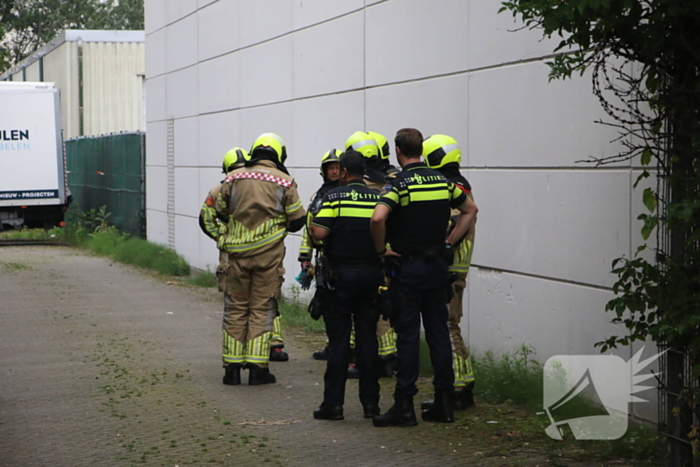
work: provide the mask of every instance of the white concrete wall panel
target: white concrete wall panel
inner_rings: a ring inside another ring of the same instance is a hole
[[[198,4],[198,0],[167,0],[167,6],[165,9],[165,21],[168,25],[189,16],[196,11]]]
[[[386,2],[366,10],[366,85],[371,86],[410,80],[443,74],[468,70],[468,5],[462,0],[443,0],[438,2],[427,0],[405,0]]]
[[[150,210],[154,210],[163,212],[167,212],[167,167],[146,166],[146,208]]]
[[[198,77],[198,67],[190,67],[182,70],[166,74],[167,88],[166,96],[167,100],[167,116],[175,118],[184,118],[198,115],[199,102],[197,81]],[[150,101],[150,92],[148,95]]]
[[[198,199],[197,213],[196,216],[198,216],[202,205],[204,202],[210,190],[219,184],[223,180],[224,176],[221,169],[221,163],[218,168],[204,168],[200,169],[198,174],[199,182],[199,189],[197,194],[190,195]]]
[[[200,176],[198,168],[184,168],[176,167],[174,175],[175,177],[175,183],[178,188],[175,192],[175,213],[179,216],[188,216],[198,218],[199,212],[204,198],[201,194],[200,185]]]
[[[481,266],[605,287],[614,284],[614,276],[609,273],[611,260],[628,253],[630,240],[629,221],[629,173],[622,171],[594,173],[586,171],[549,171],[504,170],[500,171],[471,171],[468,177],[474,188],[480,211],[478,221],[476,246],[473,261]]]
[[[293,63],[294,75],[294,97],[306,97],[361,88],[364,83],[364,14],[359,12],[310,28],[297,32],[293,36],[294,59]]]
[[[202,266],[206,267],[200,256],[200,250],[199,237],[202,233],[199,227],[197,218],[175,215],[175,227],[177,233],[175,237],[175,249],[190,265],[196,268],[202,269]]]
[[[168,75],[163,75],[146,80],[146,92],[147,96],[146,103],[146,114],[147,122],[163,121],[167,118],[168,112],[167,88],[166,83],[168,79]]]
[[[145,33],[148,35],[153,32],[164,27],[166,23],[166,2],[170,8],[171,0],[145,0],[144,4],[145,14]]]
[[[231,0],[221,0],[223,1],[217,0],[198,0],[198,4],[197,2],[199,8],[202,8],[208,5],[216,2],[225,3],[232,3]]]
[[[467,294],[468,312],[468,323],[463,323],[463,329],[467,330],[470,350],[480,353],[490,350],[498,354],[516,351],[523,343],[533,345],[537,353],[536,357],[541,363],[554,354],[600,354],[599,349],[593,347],[595,343],[623,330],[610,323],[611,317],[604,312],[605,304],[614,297],[610,291],[494,271],[487,269],[475,269],[470,272]]]
[[[303,149],[297,147],[296,143],[295,124],[295,109],[296,103],[291,102],[240,110],[240,140],[242,144],[233,144],[247,148],[251,147],[256,138],[263,133],[272,132],[280,136],[285,142],[289,159],[287,164],[292,167],[297,165],[298,155]]]
[[[219,252],[214,241],[210,238],[203,234],[202,235],[201,230],[198,239],[200,264],[199,269],[212,272],[215,272],[219,261]],[[221,304],[220,309],[223,309],[223,296],[222,294]],[[218,306],[214,306],[218,309]]]
[[[199,123],[198,118],[191,118],[179,119],[174,121],[174,159],[176,167],[199,167],[200,163],[199,158]]]
[[[165,51],[166,63],[166,71],[171,72],[197,64],[198,46],[197,36],[198,32],[197,15],[191,15],[166,27],[166,47]]]
[[[293,5],[291,1],[268,0],[258,0],[254,1],[244,1],[239,3],[239,12],[240,46],[245,47],[275,38],[287,33],[293,29]]]
[[[167,167],[167,124],[164,120],[159,122],[150,122],[147,124],[146,151],[147,166],[154,166]]]
[[[341,2],[330,2],[327,0],[295,0],[292,2],[293,29],[298,29],[307,27],[311,25],[323,22],[328,20],[354,11],[361,10],[364,5],[363,0],[345,0]]]
[[[372,88],[366,91],[367,104],[366,109],[367,129],[382,132],[391,143],[392,162],[396,164],[393,143],[393,139],[397,130],[406,127],[418,128],[425,138],[433,134],[447,134],[456,138],[462,148],[462,165],[468,165],[470,154],[467,150],[469,113],[468,74],[447,77],[383,87]]]
[[[275,103],[292,99],[293,95],[293,39],[290,35],[249,48],[242,50],[240,59],[241,75],[241,107],[247,107]]]
[[[207,115],[203,115],[198,118],[199,124],[199,154],[201,167],[221,167],[224,154],[229,150],[235,147],[241,147],[248,150],[252,144],[253,140],[242,140],[240,137],[240,111],[231,111]]]
[[[295,151],[292,165],[296,167],[318,167],[322,155],[327,151],[333,148],[343,150],[345,142],[353,132],[365,129],[364,119],[365,97],[364,91],[359,91],[309,99],[304,99],[295,103],[294,133],[295,137]]]
[[[240,60],[240,53],[236,52],[202,62],[198,66],[199,100],[200,98],[199,110],[201,114],[229,110],[240,107],[240,77],[241,73]]]
[[[462,44],[468,47],[469,65],[471,70],[541,57],[551,54],[559,42],[556,38],[543,40],[541,30],[518,29],[523,27],[522,23],[515,20],[510,12],[497,13],[502,6],[500,2],[489,0],[469,0],[468,5],[468,27],[468,40]]]
[[[208,4],[205,8],[200,4],[201,9],[197,12],[198,20],[198,57],[200,61],[205,60],[228,53],[239,48],[239,36],[240,32],[239,21],[239,2],[230,0],[223,0]]]
[[[145,71],[148,79],[158,76],[166,72],[166,50],[168,47],[166,40],[166,29],[161,29],[146,36],[145,40],[146,66]]]
[[[168,245],[168,228],[167,213],[150,209],[147,209],[147,237],[149,241],[163,245]]]
[[[548,82],[547,76],[549,67],[541,61],[472,73],[469,84],[469,165],[476,167],[534,167],[583,166],[575,161],[586,159],[590,156],[603,157],[616,154],[622,149],[622,145],[609,143],[619,136],[614,128],[595,123],[604,113],[598,101],[591,93],[591,81],[586,78],[575,77],[570,80]]]

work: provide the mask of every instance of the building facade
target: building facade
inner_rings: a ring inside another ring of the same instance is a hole
[[[117,31],[65,30],[30,56],[0,76],[0,80],[21,81],[54,82],[61,94],[62,120],[65,139],[78,137],[120,132],[143,131],[145,126],[144,111],[145,44],[143,31]]]
[[[220,180],[222,155],[233,146],[249,147],[260,133],[271,131],[285,138],[289,155],[288,165],[306,200],[320,184],[319,159],[326,150],[340,147],[354,130],[376,130],[391,139],[400,127],[417,127],[426,137],[440,132],[455,137],[462,147],[464,173],[473,186],[480,210],[472,269],[465,301],[464,333],[475,351],[509,352],[530,343],[541,362],[555,354],[599,354],[594,343],[625,330],[612,325],[604,309],[616,277],[610,273],[613,258],[633,255],[640,242],[641,187],[632,188],[641,168],[630,162],[596,168],[576,161],[619,153],[616,130],[594,122],[606,116],[591,89],[590,75],[549,83],[546,63],[558,41],[542,40],[539,31],[522,30],[509,13],[499,13],[499,0],[292,0],[146,0],[147,174],[148,240],[171,245],[197,268],[213,268],[218,258],[213,242],[200,232],[196,218],[207,191]],[[287,287],[295,283],[299,237],[291,234],[287,240]],[[652,418],[654,408],[641,406],[636,413]],[[618,351],[627,361],[635,348]]]

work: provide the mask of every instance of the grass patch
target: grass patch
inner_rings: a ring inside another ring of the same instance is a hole
[[[508,401],[533,408],[541,409],[543,394],[543,367],[533,358],[534,350],[531,346],[523,344],[520,349],[511,354],[507,353],[498,358],[490,351],[485,353],[483,357],[473,357],[472,361],[475,374],[479,380],[474,393],[492,403],[500,403]]]
[[[25,269],[29,269],[29,266],[23,263],[11,262],[0,262],[0,267],[7,272],[11,272],[20,270]]]
[[[215,273],[208,271],[205,272],[197,272],[193,273],[190,277],[185,278],[183,282],[189,285],[200,287],[211,288],[218,288],[218,282]]]
[[[294,297],[290,300],[284,298],[279,301],[280,312],[283,321],[283,325],[286,326],[301,328],[313,333],[325,333],[325,325],[322,317],[317,321],[313,320],[308,312],[307,307],[299,302],[298,297]]]
[[[34,240],[41,240],[49,238],[48,232],[43,229],[19,229],[17,230],[11,230],[0,232],[0,239],[15,240],[21,239]]]

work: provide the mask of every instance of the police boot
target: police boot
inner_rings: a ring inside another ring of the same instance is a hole
[[[373,417],[373,425],[376,427],[401,426],[416,426],[417,424],[415,412],[413,405],[413,396],[404,394],[394,394],[395,403],[385,414]]]
[[[422,411],[422,418],[424,421],[448,423],[454,422],[454,391],[452,389],[446,390],[436,391],[434,402],[431,408]]]
[[[223,378],[223,384],[228,385],[241,385],[241,369],[242,365],[238,364],[229,364],[224,366],[225,370],[225,375]]]
[[[455,410],[464,410],[474,406],[475,405],[473,393],[473,389],[475,384],[476,383],[472,382],[460,390],[455,392]]]
[[[379,361],[380,367],[380,371],[379,373],[380,377],[392,377],[396,368],[397,361],[396,354],[392,354],[382,357]]]
[[[314,419],[333,420],[344,420],[343,411],[343,405],[334,405],[328,404],[324,402],[318,407],[320,408],[314,410],[313,415]]]
[[[364,416],[365,419],[373,418],[380,415],[380,409],[378,405],[376,404],[363,404],[363,408]]]
[[[269,360],[279,362],[285,362],[289,360],[288,354],[283,350],[283,345],[276,345],[271,347]]]
[[[261,368],[255,364],[248,364],[247,366],[249,369],[249,378],[248,385],[256,385],[271,384],[276,382],[275,376],[269,372],[269,367]]]
[[[360,375],[359,370],[356,364],[352,364],[348,367],[347,374],[347,378],[350,379],[359,379]]]
[[[312,356],[314,360],[328,360],[328,347],[326,346],[321,350],[314,352]]]

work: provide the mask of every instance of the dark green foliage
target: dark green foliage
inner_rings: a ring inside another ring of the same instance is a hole
[[[522,18],[528,28],[542,28],[545,37],[558,36],[562,38],[555,50],[558,54],[551,63],[550,79],[571,77],[573,73],[593,70],[594,91],[612,121],[607,123],[619,129],[621,142],[628,148],[622,154],[602,159],[590,158],[598,165],[635,159],[645,168],[655,165],[659,182],[656,189],[646,188],[643,192],[643,202],[649,213],[640,214],[642,236],[646,241],[656,231],[658,247],[653,261],[642,257],[615,259],[612,271],[619,276],[613,290],[618,296],[607,304],[607,310],[615,313],[614,322],[623,323],[628,331],[626,336],[613,336],[598,344],[603,351],[638,340],[650,340],[687,354],[693,365],[693,380],[700,379],[700,301],[700,137],[700,1],[691,0],[513,0],[503,2],[503,8]],[[697,395],[685,394],[684,412],[693,406],[698,416]],[[697,429],[687,426],[696,454],[699,448]],[[644,170],[635,184],[648,177],[650,172]],[[637,253],[647,249],[642,245]]]

